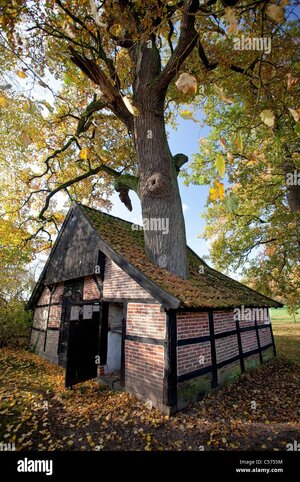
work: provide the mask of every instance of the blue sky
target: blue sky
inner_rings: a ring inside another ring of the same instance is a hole
[[[209,254],[209,246],[206,241],[198,237],[202,232],[205,225],[205,221],[201,217],[204,211],[209,188],[206,186],[185,186],[179,177],[179,184],[184,213],[187,238],[187,243],[195,252],[201,256]],[[190,120],[183,120],[179,118],[178,123],[177,130],[168,129],[169,135],[169,144],[173,155],[180,152],[186,154],[192,160],[192,154],[199,152],[199,138],[208,135],[208,129],[201,129],[199,125]],[[111,199],[113,203],[113,207],[109,214],[111,214],[135,223],[141,223],[142,218],[141,213],[140,203],[136,194],[131,191],[130,195],[133,206],[131,214],[121,202],[117,194],[114,194]]]

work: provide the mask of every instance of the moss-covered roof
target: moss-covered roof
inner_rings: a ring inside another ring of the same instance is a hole
[[[106,244],[129,263],[141,272],[150,280],[167,293],[180,301],[182,307],[209,308],[221,308],[236,307],[242,305],[260,307],[282,306],[281,304],[247,287],[210,267],[187,246],[187,252],[189,268],[189,277],[185,280],[176,275],[170,273],[166,270],[155,266],[145,255],[143,230],[132,230],[132,224],[121,219],[88,207],[80,205],[81,211]],[[204,266],[203,274],[199,273],[199,266]]]

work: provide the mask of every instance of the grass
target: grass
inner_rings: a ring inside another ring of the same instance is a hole
[[[278,355],[283,358],[289,361],[300,364],[300,323],[293,323],[273,321],[273,331]]]
[[[295,323],[300,323],[300,310],[293,316],[289,314],[286,306],[282,307],[284,308],[271,308],[270,310],[270,314],[272,322],[280,322]]]

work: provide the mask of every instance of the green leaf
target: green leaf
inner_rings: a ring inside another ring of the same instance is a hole
[[[72,79],[69,75],[70,74],[65,73],[63,79],[64,83],[68,86],[71,86],[72,82],[73,82]]]
[[[297,122],[294,127],[295,133],[299,135],[300,135],[300,122]]]
[[[233,193],[231,193],[224,199],[223,203],[225,208],[228,213],[233,213],[237,210],[239,203],[239,199],[237,195]]]
[[[226,162],[224,158],[221,154],[217,154],[215,161],[215,167],[218,173],[221,177],[223,177],[225,173]]]

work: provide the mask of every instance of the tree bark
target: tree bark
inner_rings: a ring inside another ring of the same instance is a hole
[[[299,180],[296,175],[296,178],[292,184],[287,181],[287,176],[294,175],[295,171],[297,174],[298,172],[295,165],[292,160],[288,160],[282,165],[282,169],[286,179],[286,193],[288,205],[292,212],[300,212],[300,185]]]
[[[134,118],[134,134],[139,170],[139,194],[141,203],[144,226],[144,232],[145,250],[150,260],[159,267],[165,268],[170,272],[178,275],[183,278],[187,278],[186,243],[185,225],[177,178],[178,172],[170,151],[165,130],[164,113],[164,96],[150,89],[142,97],[141,115]],[[165,228],[160,230],[155,230],[155,227]]]

